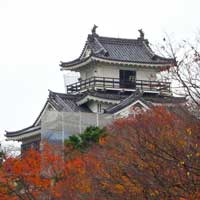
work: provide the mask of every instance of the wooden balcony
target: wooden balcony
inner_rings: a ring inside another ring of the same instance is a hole
[[[134,91],[137,89],[139,89],[144,92],[159,93],[170,93],[170,82],[153,81],[145,80],[141,80],[129,81],[121,80],[118,78],[98,77],[91,77],[91,78],[74,83],[66,86],[67,89],[67,93],[76,93],[83,92],[87,90],[95,89],[108,90],[119,90],[130,91]]]

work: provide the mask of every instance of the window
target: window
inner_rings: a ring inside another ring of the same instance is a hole
[[[135,89],[136,85],[136,71],[126,70],[120,70],[120,87],[123,88],[131,88]]]

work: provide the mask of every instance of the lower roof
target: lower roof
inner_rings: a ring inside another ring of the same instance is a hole
[[[22,139],[27,136],[31,134],[36,135],[40,132],[41,127],[40,126],[41,118],[46,109],[50,106],[52,108],[56,111],[71,112],[91,112],[91,111],[86,104],[79,105],[78,103],[82,100],[88,95],[99,98],[107,100],[111,100],[119,102],[112,105],[104,111],[109,114],[113,114],[117,112],[139,99],[147,105],[159,104],[163,105],[172,104],[177,105],[186,102],[186,99],[181,97],[165,96],[160,96],[156,94],[144,94],[136,92],[132,93],[128,93],[126,92],[122,93],[117,91],[88,91],[84,93],[78,94],[70,94],[60,93],[49,91],[49,96],[42,110],[37,118],[33,124],[33,125],[23,129],[15,131],[6,131],[5,137],[11,140],[15,138],[20,138]]]
[[[158,105],[164,105],[162,106],[171,105],[176,105],[181,104],[186,102],[186,99],[181,97],[166,96],[162,96],[155,94],[143,94],[139,92],[136,91],[123,100],[118,104],[111,107],[105,110],[107,111],[104,112],[113,114],[117,112],[118,112],[122,109],[128,106],[134,102],[138,100],[139,100],[149,107],[155,106]]]

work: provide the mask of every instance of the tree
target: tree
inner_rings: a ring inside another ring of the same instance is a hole
[[[200,109],[200,39],[198,36],[193,42],[187,41],[189,40],[184,40],[177,45],[176,46],[174,41],[173,43],[168,35],[164,38],[164,42],[161,48],[161,52],[174,60],[174,67],[169,68],[167,73],[164,77],[173,81],[174,83],[173,85],[174,91],[187,97],[188,97],[189,103],[188,101],[190,109],[194,112],[193,113],[200,115],[199,114],[199,112],[195,112]]]
[[[139,200],[196,200],[200,198],[200,122],[186,111],[173,107],[172,112],[165,108],[161,107],[156,107],[138,115],[122,119],[117,120],[103,132],[93,127],[81,135],[83,146],[80,147],[74,140],[66,143],[66,148],[63,153],[59,147],[46,145],[41,153],[33,150],[26,153],[20,158],[18,157],[14,158],[10,157],[6,158],[0,170],[0,199],[6,200],[9,199],[32,200],[39,199],[70,200],[128,200],[132,199]]]
[[[106,193],[111,195],[114,199],[150,199],[154,200],[161,199],[184,199],[195,200],[200,198],[200,147],[199,143],[200,137],[200,126],[199,122],[189,115],[185,118],[171,112],[161,107],[157,107],[152,110],[140,115],[118,120],[109,128],[112,134],[108,136],[106,144],[100,154],[98,154],[100,160],[104,160],[103,167],[104,176],[102,175],[99,179],[103,185]]]
[[[1,142],[0,145],[0,165],[1,167],[5,154],[1,148]]]
[[[60,149],[54,149],[57,147],[53,146],[45,145],[42,153],[32,149],[24,153],[22,157],[8,157],[5,161],[0,169],[0,199],[5,200],[13,200],[17,199],[24,200],[49,199],[80,199],[77,197],[87,195],[90,191],[90,183],[87,177],[86,170],[86,164],[91,159],[87,156],[87,160],[83,157],[79,157],[71,159],[65,160],[60,152],[59,153]]]

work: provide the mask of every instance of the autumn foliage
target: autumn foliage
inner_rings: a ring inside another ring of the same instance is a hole
[[[54,146],[45,145],[42,152],[31,150],[19,158],[7,157],[0,170],[0,199],[5,200],[11,200],[18,199],[27,200],[42,199],[75,200],[133,200],[196,200],[200,199],[200,122],[187,113],[183,114],[170,112],[162,107],[157,107],[151,110],[136,116],[117,120],[104,131],[105,133],[93,141],[91,134],[87,134],[87,139],[90,145],[72,145],[75,143],[66,142],[66,148],[61,150]],[[79,149],[84,146],[83,150]]]
[[[113,134],[114,140],[113,144],[117,147],[113,148],[113,152],[112,154],[116,156],[115,160],[118,160],[117,169],[116,175],[113,170],[110,175],[116,178],[118,177],[115,175],[121,176],[119,183],[123,189],[123,195],[130,196],[126,199],[200,199],[199,193],[200,173],[200,125],[198,121],[186,112],[184,112],[188,116],[183,116],[183,112],[177,114],[168,111],[161,107],[157,107],[152,112],[150,111],[142,115],[139,115],[134,118],[122,119],[117,121],[112,125],[111,130]],[[181,107],[176,110],[181,112]]]
[[[67,160],[64,160],[63,153],[58,152],[62,150],[54,146],[53,147],[46,144],[45,145],[44,149],[41,153],[33,149],[24,153],[22,157],[18,158],[7,158],[0,170],[0,200],[8,200],[22,199],[26,200],[43,199],[78,199],[79,195],[84,195],[90,191],[90,183],[86,171],[87,160],[91,160],[88,156],[82,157],[84,158],[79,157]]]

